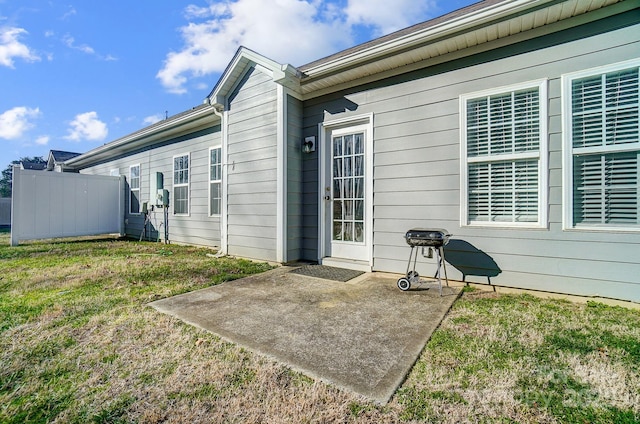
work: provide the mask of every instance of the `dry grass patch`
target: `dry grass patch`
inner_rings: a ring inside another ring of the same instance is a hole
[[[208,258],[206,249],[103,239],[52,243],[36,242],[9,249],[6,234],[0,253],[0,423],[162,423],[261,422],[270,423],[525,422],[635,422],[639,419],[640,312],[594,304],[579,305],[524,296],[502,296],[478,292],[466,292],[436,331],[402,387],[388,405],[381,406],[309,378],[267,358],[252,353],[145,306],[151,301],[266,270],[270,266],[246,261]]]

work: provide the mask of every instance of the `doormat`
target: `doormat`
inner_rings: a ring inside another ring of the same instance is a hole
[[[290,273],[335,281],[346,282],[363,274],[365,272],[359,271],[321,265],[307,265],[290,271]]]

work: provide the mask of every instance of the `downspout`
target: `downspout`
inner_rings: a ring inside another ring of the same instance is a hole
[[[222,209],[220,219],[220,250],[217,255],[222,256],[226,255],[228,251],[227,238],[228,205],[227,198],[227,183],[228,179],[227,156],[227,132],[225,115],[224,111],[220,112],[216,106],[211,104],[210,98],[208,103],[213,106],[213,113],[220,118],[221,132],[222,178],[222,182],[221,186],[222,192],[221,196],[222,200]]]

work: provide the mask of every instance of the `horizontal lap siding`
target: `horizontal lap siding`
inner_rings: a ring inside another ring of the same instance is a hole
[[[140,202],[148,202],[150,195],[150,182],[157,172],[162,172],[164,176],[164,188],[170,191],[170,203],[173,203],[173,155],[190,154],[189,216],[174,216],[170,206],[168,222],[169,239],[174,242],[215,247],[220,247],[220,218],[208,216],[209,206],[209,148],[221,145],[220,126],[211,128],[158,144],[154,148],[135,153],[83,170],[83,173],[109,175],[112,169],[116,169],[129,180],[129,166],[140,164],[141,179]],[[144,218],[141,214],[129,214],[129,192],[127,189],[125,211],[125,231],[128,236],[136,238],[140,237],[143,228]],[[163,209],[156,209],[150,213],[152,233],[151,238],[155,240],[164,238]]]
[[[276,146],[277,128],[277,96],[276,85],[269,76],[253,68],[243,79],[229,101],[228,124],[227,170],[228,182],[228,254],[272,261],[276,261],[277,225],[277,150]]]
[[[405,273],[410,249],[402,236],[411,227],[444,227],[454,234],[458,251],[449,247],[451,258],[474,251],[475,257],[493,260],[500,273],[490,277],[492,284],[586,295],[601,295],[617,298],[640,300],[640,260],[640,234],[575,231],[562,231],[562,144],[560,76],[565,73],[596,67],[637,57],[640,46],[638,39],[639,25],[581,39],[577,36],[582,28],[574,29],[573,41],[560,45],[544,44],[539,51],[530,51],[531,43],[518,53],[519,46],[507,48],[501,58],[491,61],[483,54],[446,69],[416,71],[411,77],[394,78],[368,86],[362,91],[354,90],[339,97],[314,99],[306,103],[305,131],[311,132],[321,120],[374,112],[374,270]],[[459,95],[534,80],[548,78],[549,178],[549,229],[533,230],[460,226],[460,152]],[[418,271],[431,276],[435,270],[434,259],[419,259]],[[449,277],[462,279],[463,273],[449,264]],[[469,275],[467,281],[487,282],[487,275]],[[351,111],[331,114],[345,104],[352,104]],[[307,211],[310,221],[315,217],[312,211]]]

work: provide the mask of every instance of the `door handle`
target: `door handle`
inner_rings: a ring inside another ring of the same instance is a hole
[[[331,200],[331,197],[329,195],[325,195],[327,196],[324,196],[324,200]]]

